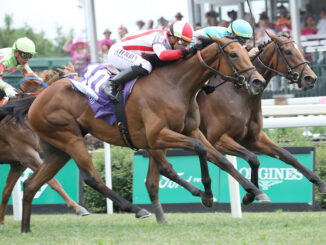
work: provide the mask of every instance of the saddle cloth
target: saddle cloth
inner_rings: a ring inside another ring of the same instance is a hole
[[[85,70],[83,79],[77,80],[70,79],[71,84],[73,89],[82,93],[87,97],[88,103],[92,109],[95,113],[95,118],[99,118],[104,120],[112,126],[117,120],[114,109],[114,105],[108,98],[100,88],[103,83],[110,79],[113,74],[109,72],[106,66],[101,64],[93,63],[89,65]],[[125,104],[131,92],[132,86],[136,79],[126,83],[124,89],[124,102]]]

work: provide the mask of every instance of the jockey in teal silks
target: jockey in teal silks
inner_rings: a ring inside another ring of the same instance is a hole
[[[33,73],[32,69],[29,67],[28,62],[29,59],[32,58],[35,53],[35,45],[31,39],[24,37],[16,40],[12,48],[6,48],[0,49],[0,89],[4,91],[7,97],[11,98],[15,97],[17,93],[13,87],[7,83],[2,80],[2,77],[14,72],[18,70],[24,75],[28,73]]]
[[[198,38],[201,36],[207,37],[212,36],[221,38],[226,36],[230,36],[235,38],[236,39],[241,43],[239,44],[245,45],[249,40],[253,38],[253,30],[251,26],[247,21],[240,19],[234,21],[230,24],[228,28],[224,27],[216,26],[211,26],[204,28],[198,30],[194,32],[195,43],[197,43]],[[258,51],[258,47],[257,49],[256,47],[251,49],[248,53],[250,58],[256,55]]]

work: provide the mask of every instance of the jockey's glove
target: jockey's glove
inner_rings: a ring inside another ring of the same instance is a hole
[[[4,92],[6,93],[7,97],[12,98],[16,97],[17,92],[16,92],[12,86],[9,85],[4,88]]]

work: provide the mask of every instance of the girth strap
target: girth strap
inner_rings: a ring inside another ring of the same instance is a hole
[[[125,105],[123,96],[124,92],[124,88],[120,88],[117,94],[118,103],[114,104],[115,111],[117,119],[117,123],[119,131],[120,131],[121,137],[126,145],[130,148],[134,150],[138,151],[138,148],[135,147],[132,141],[130,136],[127,122],[126,117],[125,109]]]

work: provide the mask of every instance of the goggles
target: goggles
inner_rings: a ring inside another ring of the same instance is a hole
[[[237,36],[235,37],[240,43],[241,44],[245,44],[249,39],[241,37],[242,36]]]
[[[34,56],[32,54],[23,52],[18,50],[20,56],[24,59],[30,59]]]
[[[187,46],[191,43],[187,42],[180,38],[177,38],[177,41],[178,45]]]

